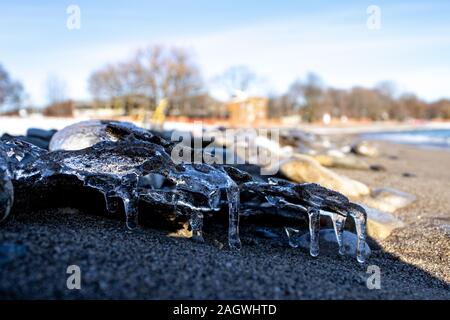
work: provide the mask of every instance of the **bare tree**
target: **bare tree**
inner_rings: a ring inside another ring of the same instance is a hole
[[[127,107],[129,99],[134,96],[142,96],[147,98],[148,104],[153,109],[163,97],[168,99],[171,107],[185,112],[184,108],[191,105],[187,103],[188,98],[198,93],[202,87],[202,83],[199,70],[192,61],[189,53],[183,49],[179,48],[166,49],[160,46],[155,46],[139,50],[130,60],[123,62],[107,66],[93,73],[89,79],[89,89],[94,98],[98,100],[102,100],[118,101]]]
[[[418,119],[422,119],[426,118],[427,112],[427,106],[425,102],[421,100],[414,94],[408,93],[406,93],[402,95],[398,101],[398,105],[402,107],[405,111],[406,115],[409,117]]]
[[[319,108],[323,105],[320,104],[323,102],[324,95],[324,91],[323,84],[320,78],[316,75],[312,73],[309,73],[306,78],[306,81],[296,80],[290,87],[288,92],[288,96],[292,106],[293,110],[297,111],[298,110],[306,121],[311,122],[318,119],[320,112]]]
[[[429,105],[428,108],[427,117],[430,118],[437,118],[446,119],[446,120],[450,119],[450,100],[448,99],[441,99]]]
[[[0,63],[0,107],[1,109],[5,108],[10,109],[17,109],[23,101],[24,95],[23,85],[19,82],[12,79],[11,78],[8,72],[7,72]]]
[[[228,68],[224,73],[216,78],[216,82],[220,84],[230,97],[234,96],[238,93],[247,93],[259,80],[255,73],[245,66],[233,66]]]
[[[136,55],[134,59],[136,81],[138,84],[138,90],[150,98],[151,105],[155,105],[161,98],[167,98],[173,107],[178,108],[183,105],[187,98],[191,96],[199,93],[203,86],[199,70],[193,62],[190,53],[181,48],[176,48],[166,49],[160,46],[154,46],[139,51]]]

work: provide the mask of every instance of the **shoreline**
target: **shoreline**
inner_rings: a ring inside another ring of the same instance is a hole
[[[357,125],[352,124],[339,126],[300,125],[298,128],[314,134],[325,135],[349,135],[371,133],[396,132],[428,130],[450,130],[450,122],[435,122],[413,123],[396,123],[374,122],[373,123]]]
[[[343,123],[329,125],[300,123],[296,126],[283,125],[270,125],[266,127],[278,127],[284,129],[296,129],[303,130],[310,133],[322,135],[341,135],[386,132],[396,132],[418,130],[433,130],[446,129],[450,130],[450,121],[417,121],[415,122],[397,122]],[[0,134],[6,133],[18,135],[25,134],[26,129],[33,127],[44,129],[61,129],[68,125],[81,121],[94,119],[89,117],[77,118],[66,118],[54,117],[32,116],[27,117],[9,116],[0,116]],[[176,129],[190,131],[194,131],[197,122],[192,123],[188,122],[166,121],[164,130]],[[121,121],[129,121],[141,127],[141,123],[124,118],[115,119]],[[201,122],[205,128],[209,127],[214,128],[215,126],[205,122]]]

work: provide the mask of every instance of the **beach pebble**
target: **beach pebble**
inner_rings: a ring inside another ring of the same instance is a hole
[[[33,137],[41,139],[46,141],[49,142],[53,136],[57,131],[58,130],[47,130],[36,128],[29,128],[27,131],[26,136],[29,137]]]
[[[224,244],[216,239],[213,240],[213,245],[219,249],[220,250],[222,250],[224,248]]]
[[[417,199],[414,195],[391,188],[377,188],[372,190],[369,196],[364,197],[361,201],[368,206],[382,211],[392,213],[399,209],[403,208],[409,205]]]
[[[404,177],[416,177],[416,174],[408,172],[405,172],[401,175]]]
[[[367,170],[370,169],[370,165],[363,160],[355,156],[349,155],[342,155],[324,154],[321,154],[314,156],[314,159],[318,161],[322,165],[326,167],[342,168],[349,169]]]
[[[374,146],[371,142],[365,141],[360,141],[352,146],[351,151],[356,154],[358,155],[370,157],[375,157],[379,155],[379,153],[378,148]]]
[[[307,182],[320,184],[322,186],[339,192],[351,197],[356,197],[369,194],[370,190],[368,186],[360,182],[338,174],[324,167],[318,162],[310,156],[296,154],[288,160],[281,162],[280,167],[281,173],[289,179],[298,183],[303,183]]]
[[[375,164],[374,165],[370,165],[370,170],[375,171],[386,171],[386,169],[383,165]]]
[[[374,209],[365,205],[362,205],[367,213],[367,232],[368,236],[378,240],[382,240],[386,238],[396,229],[404,227],[405,225],[403,222],[391,214]]]

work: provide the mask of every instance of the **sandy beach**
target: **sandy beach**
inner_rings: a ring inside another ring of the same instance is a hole
[[[12,244],[21,248],[20,254],[12,254],[9,260],[0,264],[0,299],[28,298],[35,299],[59,298],[70,299],[78,298],[93,299],[115,298],[132,299],[450,299],[450,169],[450,152],[446,150],[430,150],[407,146],[379,142],[381,156],[369,160],[371,164],[381,164],[387,168],[384,172],[349,170],[342,169],[337,171],[375,187],[391,187],[417,195],[417,202],[394,213],[408,225],[394,232],[390,237],[378,243],[371,241],[372,255],[365,266],[359,266],[354,257],[341,257],[337,254],[323,254],[313,259],[305,250],[290,248],[282,236],[282,227],[272,229],[281,236],[273,240],[256,236],[255,226],[244,220],[241,224],[242,251],[236,253],[226,247],[226,226],[216,222],[206,223],[205,244],[194,243],[190,239],[169,237],[164,230],[146,227],[134,232],[126,231],[124,222],[69,208],[13,212],[14,216],[1,226],[0,244]],[[80,266],[82,274],[82,290],[68,290],[66,268],[74,264]],[[367,265],[377,265],[381,271],[381,289],[367,289]]]

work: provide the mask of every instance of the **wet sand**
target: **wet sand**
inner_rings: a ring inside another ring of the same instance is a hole
[[[393,187],[416,195],[419,199],[409,207],[398,211],[394,214],[407,223],[407,227],[396,231],[388,238],[372,248],[372,255],[365,266],[359,266],[354,257],[340,257],[336,254],[324,254],[312,259],[303,249],[293,249],[287,246],[283,238],[273,240],[256,237],[253,226],[242,220],[241,237],[244,248],[239,252],[230,251],[226,245],[226,225],[206,221],[205,244],[195,243],[188,239],[168,237],[163,230],[146,227],[134,232],[126,231],[123,222],[72,209],[65,209],[15,212],[14,217],[0,227],[0,244],[8,243],[22,246],[24,251],[0,265],[0,299],[28,298],[62,298],[66,299],[83,298],[166,299],[450,299],[450,291],[450,157],[450,151],[416,149],[415,147],[381,144],[383,152],[380,157],[368,160],[373,164],[383,164],[388,171],[374,172],[350,170],[337,170],[372,186]],[[70,290],[66,288],[67,267],[74,264],[81,267],[81,290]],[[367,289],[367,265],[377,265],[381,271],[381,289]],[[404,172],[412,173],[416,177],[403,177]],[[273,230],[282,236],[282,227]]]

